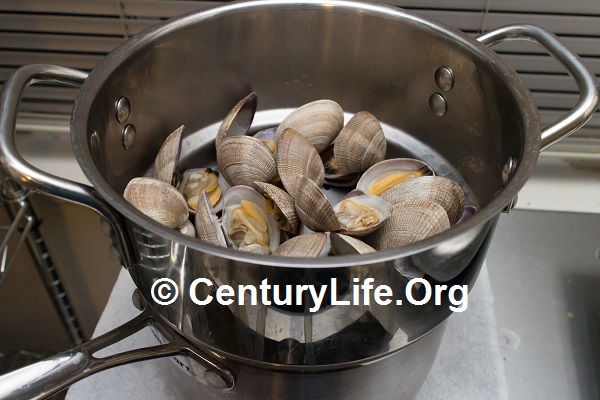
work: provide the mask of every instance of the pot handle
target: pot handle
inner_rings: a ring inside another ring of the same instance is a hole
[[[590,72],[579,57],[564,46],[555,35],[537,26],[525,24],[518,24],[499,28],[477,37],[478,42],[491,46],[505,41],[514,40],[527,40],[536,43],[542,47],[552,56],[565,67],[567,71],[575,80],[580,91],[580,99],[573,109],[549,126],[543,129],[541,135],[541,152],[545,149],[572,133],[588,121],[592,116],[598,104],[598,83],[594,74]]]
[[[0,400],[38,400],[45,399],[67,388],[76,382],[95,373],[114,367],[140,361],[170,356],[181,355],[197,363],[189,367],[197,380],[213,389],[221,391],[229,391],[234,387],[235,376],[232,371],[214,357],[197,348],[167,324],[161,323],[161,319],[136,289],[133,294],[134,304],[143,310],[141,314],[122,325],[77,347],[39,362],[0,376]],[[155,334],[162,344],[150,347],[128,351],[104,357],[96,357],[95,353],[131,336],[148,326],[153,328]]]
[[[87,74],[77,70],[45,64],[34,64],[22,67],[14,72],[3,85],[3,89],[0,95],[0,167],[5,175],[21,185],[34,191],[46,194],[91,208],[103,217],[111,226],[115,235],[116,245],[122,257],[122,261],[125,268],[130,268],[133,264],[132,254],[127,242],[127,236],[120,216],[92,187],[52,175],[37,169],[22,158],[15,145],[15,131],[18,108],[24,89],[33,83],[46,82],[60,83],[70,86],[79,86],[87,79]]]

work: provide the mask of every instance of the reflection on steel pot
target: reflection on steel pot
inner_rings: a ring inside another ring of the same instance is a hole
[[[393,289],[395,299],[403,299],[407,280],[395,266],[416,267],[429,279],[452,284],[474,284],[499,214],[512,201],[529,176],[541,150],[579,127],[591,116],[599,97],[594,76],[554,36],[534,26],[520,25],[499,29],[476,39],[395,8],[335,0],[327,2],[263,1],[231,4],[169,20],[133,38],[105,58],[90,75],[58,67],[39,65],[23,67],[6,82],[1,99],[0,148],[3,171],[24,186],[91,207],[109,221],[123,261],[148,305],[139,318],[103,338],[38,365],[0,378],[1,396],[20,398],[49,395],[83,377],[116,364],[181,353],[199,362],[207,390],[198,397],[216,398],[249,399],[347,398],[412,399],[423,382],[434,359],[449,309],[447,298],[443,305],[337,305],[327,302],[314,314],[302,307],[255,305],[198,305],[181,295],[169,306],[160,306],[150,300],[150,288],[159,278],[170,278],[183,288],[199,277],[212,282],[205,295],[221,285],[259,285],[265,278],[272,284],[325,284],[337,277],[337,298],[351,296],[353,279],[374,278],[374,285],[384,284]],[[424,158],[437,174],[459,182],[467,194],[467,203],[479,212],[437,236],[404,247],[368,254],[306,260],[244,253],[203,243],[150,220],[120,196],[129,179],[149,174],[156,154],[168,134],[183,124],[187,127],[181,151],[181,170],[190,169],[199,158],[206,167],[215,165],[214,140],[220,121],[240,98],[253,91],[260,97],[253,130],[276,126],[292,109],[319,98],[334,99],[348,113],[367,110],[378,117],[387,138],[387,157]],[[21,92],[29,83],[49,80],[81,85],[70,128],[76,157],[93,188],[49,176],[24,162],[14,145],[15,116]],[[582,95],[575,108],[550,127],[542,130],[532,97],[519,78],[487,45],[510,39],[534,40],[560,61],[577,82]],[[150,323],[167,344],[99,360],[90,358],[93,352]],[[452,72],[453,84],[441,95],[435,77],[440,67]],[[116,117],[115,104],[124,97],[132,107],[126,126]],[[124,133],[135,129],[135,141],[124,142]],[[365,375],[376,378],[362,382]]]

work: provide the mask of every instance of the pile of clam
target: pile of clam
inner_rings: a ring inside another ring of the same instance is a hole
[[[239,102],[224,119],[216,135],[215,143],[218,168],[197,168],[180,173],[178,169],[183,126],[168,136],[159,151],[154,164],[153,177],[132,178],[124,192],[124,198],[144,214],[164,225],[217,246],[229,247],[246,252],[298,257],[313,257],[344,254],[361,254],[403,246],[440,233],[459,221],[463,213],[465,198],[461,187],[454,181],[437,176],[424,161],[406,158],[384,160],[386,152],[386,139],[382,128],[376,117],[366,111],[358,112],[344,125],[344,111],[335,101],[320,100],[309,103],[290,113],[278,127],[263,130],[250,137],[248,133],[256,110],[257,98],[254,92]],[[330,186],[347,188],[349,192],[341,202],[332,205],[322,189],[324,183]]]

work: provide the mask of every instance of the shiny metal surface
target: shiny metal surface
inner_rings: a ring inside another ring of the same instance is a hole
[[[51,82],[74,86],[80,85],[86,79],[87,74],[71,69],[55,66],[34,64],[21,68],[12,74],[4,84],[0,97],[0,162],[5,174],[29,189],[89,207],[105,218],[115,230],[117,245],[122,255],[125,267],[131,266],[131,254],[123,228],[122,217],[116,213],[109,203],[97,194],[94,188],[58,177],[50,175],[33,166],[23,159],[17,150],[14,137],[18,104],[25,88],[31,84],[42,82]]]
[[[477,277],[499,214],[514,198],[529,176],[539,154],[541,129],[535,104],[515,72],[485,46],[466,35],[394,8],[345,1],[317,2],[262,1],[236,3],[167,21],[132,39],[104,59],[85,81],[76,100],[71,129],[75,154],[93,189],[47,177],[21,160],[13,146],[14,114],[17,94],[32,78],[53,76],[69,82],[72,72],[54,67],[31,68],[17,72],[3,94],[0,139],[3,166],[24,185],[43,190],[92,206],[111,222],[125,251],[124,261],[141,293],[148,299],[152,283],[167,276],[184,289],[196,278],[208,278],[214,286],[201,294],[210,294],[218,285],[255,285],[267,278],[271,284],[328,284],[333,277],[341,283],[337,298],[349,298],[352,278],[371,278],[394,289],[394,299],[405,300],[406,277],[400,271],[421,271],[433,282],[472,285]],[[387,126],[388,158],[417,153],[445,175],[461,178],[478,213],[444,233],[407,247],[360,256],[342,256],[308,260],[244,254],[202,243],[150,221],[120,196],[129,179],[148,173],[157,150],[167,135],[182,124],[186,125],[183,168],[199,159],[204,167],[214,163],[214,134],[220,121],[235,103],[253,90],[258,94],[257,124],[276,125],[289,109],[319,98],[334,98],[348,114],[367,109]],[[170,306],[150,305],[164,321],[198,347],[233,366],[240,389],[232,398],[345,398],[358,393],[358,398],[411,399],[422,383],[434,357],[443,322],[450,314],[447,298],[442,305],[413,306],[404,301],[403,306],[333,306],[328,303],[316,314],[303,307],[197,305],[182,295]],[[433,74],[442,65],[452,70],[455,85],[443,95],[448,110],[439,118],[431,114],[428,98],[439,90]],[[134,147],[123,147],[122,126],[115,117],[115,102],[125,95],[133,105],[128,121],[138,133]],[[551,128],[552,137],[586,121],[581,114],[576,122]],[[503,180],[503,167],[509,157],[517,163],[508,183]],[[574,69],[578,82],[591,79],[583,66]],[[389,379],[391,368],[406,372]],[[552,48],[566,58],[572,57],[565,49]],[[574,58],[566,66],[570,69],[579,62]]]
[[[143,302],[145,307],[140,315],[123,325],[103,335],[65,352],[7,374],[0,376],[0,398],[15,400],[43,399],[49,397],[85,377],[114,366],[179,354],[194,362],[196,373],[209,371],[211,379],[206,381],[202,373],[197,378],[200,382],[217,389],[221,393],[233,387],[235,378],[231,370],[217,361],[212,360],[200,350],[190,346],[188,341],[174,330],[157,322],[160,318]],[[151,326],[162,344],[143,349],[143,351],[133,350],[103,357],[98,355],[100,351],[134,334],[147,326]]]
[[[580,99],[571,111],[548,127],[543,129],[541,135],[541,151],[573,132],[591,117],[598,104],[598,82],[595,76],[585,66],[579,57],[571,52],[552,34],[536,26],[528,25],[513,25],[491,31],[477,38],[480,42],[490,45],[494,45],[511,40],[526,40],[534,42],[540,45],[552,56],[564,66],[567,71],[575,80],[580,92]]]

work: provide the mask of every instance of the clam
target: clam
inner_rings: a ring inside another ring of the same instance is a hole
[[[200,240],[218,246],[227,247],[227,243],[220,223],[216,215],[206,192],[201,192],[199,201],[195,216],[195,220],[194,224],[197,236]]]
[[[392,213],[392,207],[388,202],[377,196],[367,195],[363,195],[345,199],[338,203],[333,208],[341,227],[341,232],[353,236],[364,236],[378,229]]]
[[[264,210],[267,202],[265,197],[251,187],[239,185],[228,190],[224,197],[223,210],[221,222],[226,235],[235,248],[241,248],[254,244],[258,244],[270,252],[274,251],[279,244],[279,240],[280,232],[274,219],[266,214]]]
[[[216,212],[219,212],[222,208],[222,194],[229,189],[229,185],[221,174],[209,168],[198,168],[185,171],[178,190],[182,193],[188,204],[189,212],[193,214],[195,213],[200,198],[200,194],[204,191],[206,192],[210,201]]]
[[[332,250],[335,255],[369,254],[375,252],[377,251],[372,247],[362,241],[351,236],[346,235],[337,233],[331,233],[330,237]]]
[[[277,128],[275,127],[273,128],[268,128],[260,131],[256,133],[253,137],[259,140],[267,146],[275,156],[277,152],[277,137],[276,132]]]
[[[334,158],[342,175],[362,172],[379,162],[384,160],[387,148],[385,136],[382,128],[377,118],[368,112],[363,111],[355,114],[341,131],[334,143]]]
[[[317,185],[310,179],[303,175],[301,175],[298,181],[300,189],[294,198],[296,209],[298,216],[305,226],[309,229],[316,232],[328,232],[337,231],[341,229],[340,223],[333,208],[325,195]]]
[[[331,100],[317,100],[302,106],[292,112],[282,121],[277,130],[278,139],[286,129],[291,128],[298,132],[310,142],[319,153],[330,145],[342,129],[344,120],[343,110],[337,103]]]
[[[255,182],[270,182],[277,176],[277,171],[275,157],[269,148],[259,140],[253,137],[247,136],[234,136],[223,138],[217,150],[217,161],[220,170],[226,180],[231,186],[243,185],[256,188]]]
[[[252,123],[257,106],[257,96],[255,92],[252,92],[237,103],[224,119],[221,124],[218,130],[215,141],[216,148],[218,148],[225,137],[240,136],[245,136],[248,132]]]
[[[293,129],[286,129],[279,138],[278,143],[278,149],[276,158],[277,162],[277,171],[285,189],[295,199],[297,199],[300,175],[305,176],[312,181],[319,187],[323,186],[324,174],[324,170],[322,161],[318,153],[312,145],[301,135]]]
[[[269,255],[271,253],[262,246],[258,244],[251,244],[249,245],[244,247],[240,247],[239,250],[243,252],[255,254],[265,255]]]
[[[333,144],[320,153],[324,168],[324,183],[331,186],[340,187],[350,187],[355,185],[360,178],[360,173],[354,173],[346,174],[341,172],[340,168],[335,159],[333,151],[334,147]]]
[[[278,227],[282,230],[294,234],[292,233],[297,233],[300,221],[296,212],[294,200],[290,195],[283,190],[271,184],[259,182],[255,183],[264,193],[267,198],[266,209],[266,213],[274,219]]]
[[[170,184],[176,187],[177,175],[177,168],[181,151],[182,139],[182,133],[185,127],[182,125],[167,137],[167,138],[163,143],[155,159],[153,169],[153,177]]]
[[[424,162],[416,159],[406,158],[396,158],[382,161],[374,165],[365,172],[357,184],[357,189],[367,194],[381,196],[384,192],[401,183],[409,180],[428,175],[434,175],[432,169]]]
[[[331,245],[329,234],[325,233],[311,233],[297,236],[286,241],[277,248],[272,255],[279,256],[294,257],[313,258],[327,256],[329,253]]]
[[[183,226],[179,229],[180,233],[184,234],[184,235],[192,237],[196,237],[196,231],[194,225],[188,219]]]
[[[395,186],[382,194],[381,197],[393,205],[399,202],[423,199],[434,201],[442,206],[448,214],[450,224],[455,224],[461,217],[463,213],[465,204],[465,197],[462,188],[455,182],[447,178],[436,176],[424,176]]]
[[[178,229],[184,226],[189,216],[186,202],[182,195],[170,184],[158,179],[145,177],[138,177],[131,180],[125,188],[123,198],[144,214],[165,226]]]
[[[358,189],[353,189],[345,195],[344,199],[347,199],[358,196],[365,195],[365,194],[362,190]]]
[[[450,227],[450,223],[446,212],[442,206],[435,202],[430,200],[415,200],[395,204],[391,215],[378,230],[371,234],[367,239],[374,248],[378,250],[382,250],[404,246],[427,238],[442,232]]]

